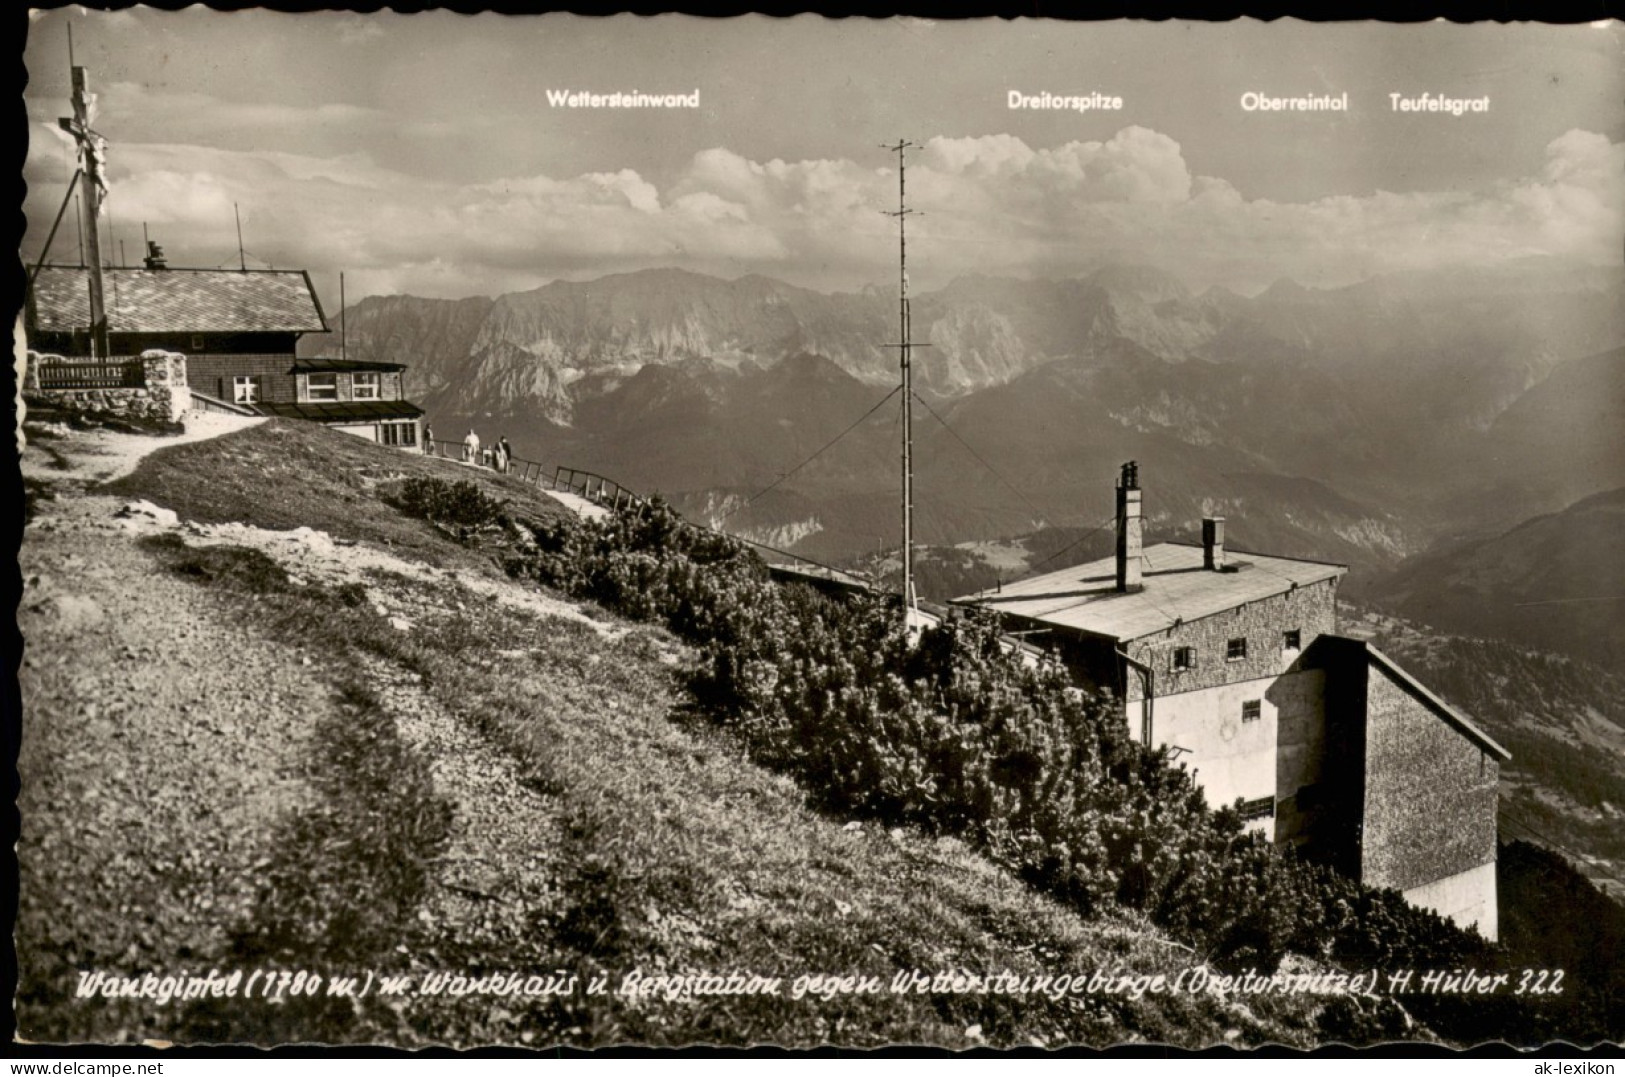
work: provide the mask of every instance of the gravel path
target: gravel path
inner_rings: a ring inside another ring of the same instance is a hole
[[[184,420],[185,432],[177,435],[151,436],[100,429],[79,431],[56,425],[29,424],[30,447],[23,454],[21,462],[22,473],[27,478],[53,482],[70,481],[86,485],[110,482],[132,472],[147,455],[161,448],[209,439],[265,422],[264,418],[211,414],[189,414]]]

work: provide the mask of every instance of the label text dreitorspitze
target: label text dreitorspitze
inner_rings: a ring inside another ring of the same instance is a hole
[[[1007,107],[1012,110],[1024,109],[1045,110],[1066,110],[1082,112],[1095,110],[1115,111],[1123,109],[1123,98],[1096,92],[1069,95],[1044,92],[1037,94],[1026,94],[1015,89],[1007,92]]]
[[[548,89],[546,95],[549,105],[555,108],[607,108],[611,109],[676,108],[696,109],[700,107],[700,91],[695,89],[688,93],[660,94],[650,94],[635,90],[610,93]]]

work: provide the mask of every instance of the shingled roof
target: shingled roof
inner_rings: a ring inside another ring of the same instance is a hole
[[[104,294],[110,333],[169,333],[326,332],[328,327],[307,273],[295,270],[249,270],[116,268],[103,270]],[[78,267],[42,266],[34,282],[29,309],[29,328],[36,332],[70,332],[89,328],[88,270]]]

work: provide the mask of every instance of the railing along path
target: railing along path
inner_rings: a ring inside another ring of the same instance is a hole
[[[142,362],[139,358],[129,359],[116,357],[103,361],[77,362],[41,361],[36,368],[40,390],[78,390],[144,388],[145,382]]]
[[[561,465],[553,467],[550,473],[545,464],[516,457],[509,457],[505,469],[497,467],[490,447],[482,444],[477,459],[470,459],[465,442],[436,439],[424,439],[425,454],[488,469],[500,474],[506,474],[544,490],[575,494],[595,504],[616,512],[648,505],[648,499],[614,480],[591,471]],[[686,519],[674,513],[680,526],[731,539],[768,553],[819,569],[836,579],[849,578],[850,573],[794,553]]]

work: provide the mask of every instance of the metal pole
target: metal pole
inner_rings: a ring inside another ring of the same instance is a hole
[[[900,369],[903,400],[901,461],[902,479],[902,560],[905,627],[911,629],[916,621],[917,603],[914,575],[913,537],[912,415],[911,319],[906,262],[906,219],[910,212],[906,205],[906,167],[905,150],[915,145],[901,139],[896,145],[883,147],[898,154],[899,208],[895,215],[899,224],[899,271]]]
[[[340,318],[341,324],[341,360],[347,359],[347,319],[345,307],[345,277],[342,270],[340,274],[341,300]]]
[[[239,250],[240,267],[240,271],[246,272],[246,261],[243,244],[240,211],[237,203],[234,202],[234,212]]]

